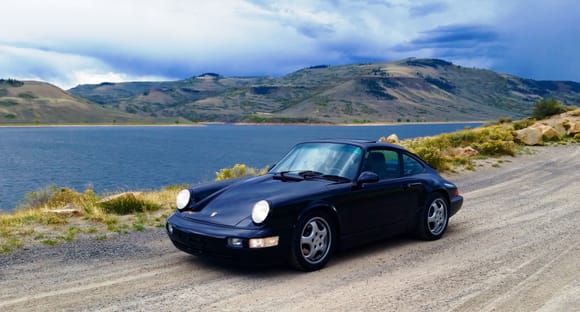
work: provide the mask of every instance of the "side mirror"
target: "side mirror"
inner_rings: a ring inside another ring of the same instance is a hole
[[[376,173],[369,171],[365,171],[363,172],[362,172],[357,180],[357,184],[360,185],[367,183],[375,183],[379,181],[379,177]]]

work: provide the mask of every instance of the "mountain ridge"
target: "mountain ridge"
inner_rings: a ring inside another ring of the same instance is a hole
[[[150,118],[130,114],[117,110],[100,106],[73,95],[49,83],[36,81],[21,81],[10,79],[0,79],[0,123],[7,123],[11,124],[20,123],[102,123],[129,122],[145,122]]]
[[[493,120],[500,117],[523,118],[529,116],[536,101],[545,98],[554,98],[566,105],[578,105],[580,101],[580,83],[569,81],[538,81],[483,69],[463,67],[444,60],[407,58],[403,60],[389,62],[342,65],[338,66],[318,65],[304,68],[280,77],[228,77],[213,73],[206,73],[178,81],[105,83],[78,86],[63,92],[93,107],[100,107],[138,120],[200,122],[275,122],[338,123],[453,121]],[[0,105],[0,122],[7,122],[1,118],[8,107]],[[0,84],[0,104],[5,99]]]

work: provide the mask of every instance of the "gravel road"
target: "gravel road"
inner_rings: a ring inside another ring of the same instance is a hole
[[[167,311],[499,311],[580,311],[580,145],[534,148],[536,154],[512,158],[498,168],[488,167],[450,177],[459,185],[465,200],[463,209],[451,219],[447,234],[436,242],[422,242],[403,236],[336,254],[325,269],[311,273],[301,273],[285,267],[259,269],[233,268],[204,261],[176,250],[161,229],[123,235],[118,238],[104,241],[82,240],[53,247],[24,250],[0,257],[0,311]]]

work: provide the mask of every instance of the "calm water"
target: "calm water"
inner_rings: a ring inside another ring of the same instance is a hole
[[[51,185],[66,186],[81,191],[90,186],[98,193],[127,190],[146,190],[174,184],[190,184],[212,180],[219,169],[232,166],[237,163],[243,163],[256,168],[262,168],[276,161],[296,143],[304,140],[328,138],[357,138],[374,140],[395,132],[401,139],[455,131],[474,124],[457,123],[453,124],[437,124],[373,126],[257,126],[213,125],[198,127],[60,127],[0,128],[0,211],[12,211],[28,192]]]

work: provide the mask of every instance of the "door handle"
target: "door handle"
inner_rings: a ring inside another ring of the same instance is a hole
[[[422,183],[416,182],[414,183],[409,183],[403,186],[403,189],[406,190],[410,190],[420,188],[422,187]]]

